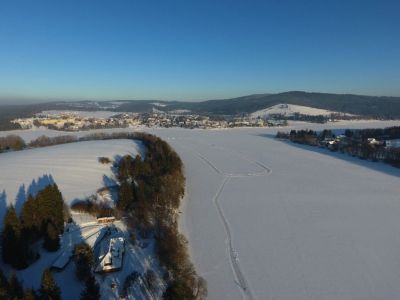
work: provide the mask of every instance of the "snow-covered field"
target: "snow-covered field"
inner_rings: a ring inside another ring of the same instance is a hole
[[[400,126],[400,121],[358,121],[323,124],[292,123],[289,127],[273,128],[209,130],[159,129],[145,129],[164,139],[174,147],[184,162],[187,181],[187,194],[182,208],[181,227],[189,241],[192,259],[199,274],[207,280],[210,299],[400,299],[400,201],[399,190],[400,170],[383,164],[364,161],[341,154],[335,154],[321,149],[291,144],[273,139],[276,131],[305,128],[317,130],[327,128],[337,129]],[[61,135],[66,133],[46,130],[21,132],[27,141],[41,134]],[[0,155],[0,165],[1,169],[8,160],[1,160],[4,155],[16,155],[24,151]],[[100,156],[98,149],[93,147],[94,158]],[[0,185],[7,176],[2,174]],[[6,172],[14,166],[9,164]],[[73,133],[79,135],[87,133]]]
[[[189,241],[192,258],[199,273],[208,281],[209,299],[400,299],[400,198],[399,194],[400,170],[380,163],[368,162],[315,148],[299,147],[272,138],[277,129],[245,129],[212,131],[168,129],[152,131],[165,139],[175,148],[184,161],[187,179],[187,193],[181,225]],[[369,127],[380,127],[376,123]],[[314,125],[306,124],[309,129]]]
[[[54,181],[57,183],[67,203],[69,203],[75,199],[80,199],[92,195],[100,188],[106,185],[110,185],[113,176],[110,164],[101,164],[98,160],[99,157],[106,157],[113,159],[118,156],[128,154],[135,155],[141,152],[142,148],[140,143],[129,140],[107,140],[105,141],[91,141],[74,143],[14,152],[4,153],[0,154],[0,195],[2,206],[12,203],[16,204],[17,209],[23,202],[27,194],[36,192],[41,188]]]
[[[304,115],[316,116],[319,115],[328,116],[334,113],[338,113],[338,112],[321,109],[310,107],[298,105],[288,104],[278,104],[252,113],[251,116],[256,118],[257,117],[268,117],[269,115],[278,114],[286,116],[292,116],[296,113]],[[349,115],[351,114],[346,114]]]

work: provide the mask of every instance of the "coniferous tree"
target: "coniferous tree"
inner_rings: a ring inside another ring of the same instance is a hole
[[[41,300],[57,300],[61,299],[61,293],[60,289],[55,281],[51,272],[49,269],[45,269],[43,273],[40,287],[39,291],[39,295]]]
[[[46,250],[51,251],[56,251],[59,249],[60,245],[60,239],[56,229],[52,222],[49,222],[47,225],[47,229],[44,238],[44,242],[43,246]]]
[[[100,289],[98,284],[95,279],[93,275],[92,275],[88,277],[88,278],[85,282],[85,287],[81,294],[80,299],[83,300],[99,300],[100,298]]]
[[[119,193],[117,205],[118,209],[122,210],[123,211],[130,211],[128,210],[132,207],[134,196],[133,189],[131,185],[127,181],[123,181],[119,189]]]
[[[79,280],[83,281],[87,280],[91,275],[92,277],[91,270],[92,266],[93,268],[94,260],[94,256],[92,248],[90,246],[83,242],[83,243],[76,245],[74,249],[73,257],[76,267],[76,274]]]
[[[43,247],[49,251],[55,251],[59,248],[60,240],[60,234],[62,234],[64,229],[64,204],[61,193],[56,184],[48,186],[39,192],[35,198],[30,194],[27,200],[22,207],[20,219],[18,217],[14,207],[10,206],[7,210],[4,220],[4,225],[1,237],[2,253],[3,262],[10,264],[14,267],[20,269],[25,268],[39,256],[31,250],[31,245],[39,239],[44,238]]]
[[[2,235],[2,257],[4,262],[13,265],[17,264],[18,257],[16,257],[18,250],[22,227],[17,215],[14,207],[11,206],[7,208],[6,214],[4,218],[4,227]]]
[[[21,221],[24,228],[28,231],[29,231],[31,237],[31,241],[35,241],[40,233],[42,218],[40,214],[40,208],[38,205],[38,201],[31,195],[29,195],[27,199],[24,203],[22,207],[21,214]]]
[[[41,230],[44,235],[47,228],[47,222],[52,222],[56,229],[59,235],[63,232],[64,228],[64,213],[63,215],[64,204],[61,193],[58,188],[56,184],[48,186],[37,194],[36,200],[40,209],[40,214],[42,218]]]
[[[0,270],[0,299],[5,299],[9,298],[8,295],[8,281],[1,268]]]
[[[187,300],[195,300],[196,298],[193,294],[193,292],[191,288],[183,283],[182,281],[173,281],[167,288],[163,295],[163,299],[168,300],[184,299]]]
[[[23,299],[26,300],[36,300],[38,299],[38,295],[36,294],[35,290],[31,289],[26,289],[24,293]]]
[[[11,300],[12,299],[21,299],[23,296],[24,292],[22,284],[18,279],[15,273],[12,273],[8,281],[8,294]]]

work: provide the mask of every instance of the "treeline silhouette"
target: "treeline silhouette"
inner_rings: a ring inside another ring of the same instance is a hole
[[[365,129],[346,129],[343,135],[336,136],[331,130],[324,130],[320,132],[309,130],[291,130],[290,133],[282,132],[278,132],[276,137],[282,139],[287,139],[296,143],[322,147],[326,148],[332,151],[338,151],[343,153],[347,153],[353,156],[374,161],[382,161],[397,167],[400,167],[400,147],[388,147],[389,142],[400,138],[400,127],[387,127],[389,128]]]

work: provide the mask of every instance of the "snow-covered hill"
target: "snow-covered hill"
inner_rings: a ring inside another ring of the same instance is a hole
[[[255,118],[260,117],[267,117],[274,114],[278,114],[286,116],[292,116],[296,113],[304,115],[315,116],[319,115],[328,116],[334,113],[339,113],[337,112],[327,110],[304,106],[289,104],[278,104],[252,113],[251,116]]]

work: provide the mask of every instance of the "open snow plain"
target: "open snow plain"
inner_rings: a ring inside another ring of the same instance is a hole
[[[67,144],[0,154],[0,197],[2,203],[15,204],[17,208],[22,204],[29,193],[34,193],[53,181],[57,183],[63,195],[66,202],[69,203],[75,199],[81,199],[93,194],[100,188],[112,184],[113,176],[110,164],[101,164],[98,160],[99,157],[106,157],[113,159],[117,156],[128,154],[135,155],[141,152],[141,144],[128,140],[107,140],[103,141],[90,141]]]
[[[187,192],[181,222],[197,271],[208,281],[209,299],[400,299],[400,170],[383,164],[363,161],[341,154],[334,154],[321,149],[285,143],[274,139],[275,131],[305,128],[314,129],[374,128],[400,125],[398,121],[389,122],[361,121],[317,125],[301,123],[279,129],[188,130],[172,129],[145,129],[164,139],[174,147],[184,162],[187,180]],[[67,133],[45,130],[19,132],[27,141],[42,134],[51,135],[61,135]],[[96,157],[101,155],[97,151],[93,151]],[[4,136],[12,132],[1,132]],[[3,171],[3,160],[0,165]]]
[[[187,179],[187,193],[181,225],[188,239],[192,257],[198,272],[208,281],[209,299],[400,299],[400,170],[380,163],[368,162],[314,148],[296,146],[272,138],[277,129],[244,129],[213,131],[167,129],[149,130],[167,140],[176,150],[184,161]]]

